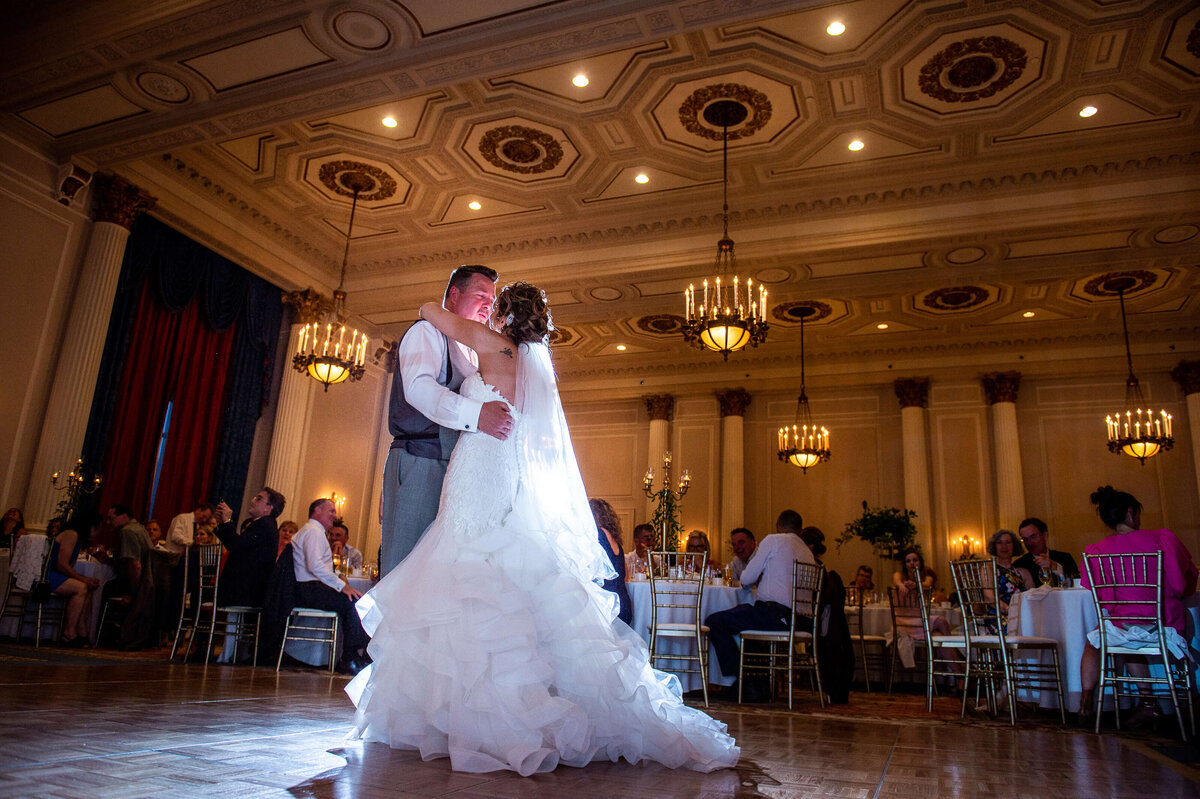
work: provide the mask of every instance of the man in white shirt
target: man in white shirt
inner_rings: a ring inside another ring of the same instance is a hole
[[[731,547],[735,555],[729,562],[731,578],[736,581],[741,581],[742,575],[754,553],[757,545],[754,533],[746,528],[736,528],[731,531],[730,538]]]
[[[739,649],[735,636],[743,630],[788,630],[791,621],[793,597],[792,584],[794,562],[816,563],[812,552],[800,537],[803,526],[801,515],[793,510],[784,510],[776,522],[776,534],[766,536],[758,545],[741,575],[742,586],[756,586],[755,602],[710,614],[703,623],[709,627],[709,640],[715,652],[723,674],[730,677],[738,673]],[[747,701],[764,701],[769,693],[766,681],[747,682],[743,689],[743,698]],[[811,619],[797,619],[797,628],[811,631]],[[725,691],[728,697],[737,698],[737,683]]]
[[[365,651],[370,639],[363,628],[354,603],[362,594],[337,576],[332,567],[332,552],[325,533],[332,527],[336,514],[336,508],[332,499],[322,498],[310,503],[308,520],[292,538],[295,584],[295,606],[334,611],[338,613],[343,637],[343,650],[338,669],[342,673],[356,674],[370,661]]]
[[[512,430],[512,417],[504,401],[479,402],[457,394],[463,380],[478,370],[476,356],[469,348],[450,340],[425,320],[419,320],[406,331],[398,346],[389,405],[388,423],[393,439],[385,466],[381,505],[381,576],[386,574],[407,556],[436,514],[448,461],[460,431],[480,431],[504,440]],[[443,301],[445,308],[461,317],[487,324],[495,298],[496,271],[484,266],[466,265],[458,267],[450,277]]]
[[[340,557],[349,569],[361,570],[363,566],[363,554],[349,543],[349,531],[343,520],[336,519],[328,534],[330,545],[333,555]]]
[[[213,517],[214,508],[211,504],[203,503],[196,507],[193,512],[179,514],[173,518],[169,525],[163,547],[175,556],[182,555],[185,549],[193,545],[197,528],[208,525]]]

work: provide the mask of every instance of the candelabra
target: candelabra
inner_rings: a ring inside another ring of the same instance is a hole
[[[69,517],[76,508],[80,496],[95,493],[99,488],[102,482],[102,475],[97,474],[90,479],[85,477],[82,467],[82,458],[78,458],[74,469],[68,473],[63,484],[59,485],[60,473],[56,471],[50,477],[52,489],[65,492],[64,496],[56,505],[57,514],[64,517]],[[90,487],[84,486],[90,483]]]
[[[663,462],[662,488],[654,491],[654,468],[648,468],[643,481],[643,489],[646,496],[656,502],[656,508],[651,523],[659,530],[660,551],[669,551],[677,549],[676,535],[683,529],[678,519],[679,502],[686,493],[690,484],[690,473],[685,468],[676,488],[672,488],[671,471],[671,452],[665,452]]]

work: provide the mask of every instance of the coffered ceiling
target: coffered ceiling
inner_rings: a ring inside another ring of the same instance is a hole
[[[809,373],[829,382],[879,382],[900,374],[973,373],[1005,367],[1049,374],[1067,369],[1123,373],[1119,311],[1104,276],[1129,272],[1138,283],[1127,295],[1136,357],[1149,368],[1200,353],[1200,135],[1200,5],[1176,0],[877,0],[545,2],[96,0],[26,3],[4,34],[0,127],[65,166],[119,174],[158,198],[156,215],[286,288],[332,289],[338,278],[352,198],[339,175],[358,171],[374,178],[358,204],[346,284],[349,310],[381,337],[395,339],[458,263],[484,263],[547,288],[554,303],[559,371],[578,387],[613,386],[624,392],[713,384],[775,385],[797,372],[800,306],[818,310],[806,323]],[[729,359],[687,348],[678,332],[684,287],[711,274],[721,232],[722,132],[705,121],[703,108],[725,98],[744,105],[747,120],[728,130],[729,226],[741,274],[769,287],[768,342]]]

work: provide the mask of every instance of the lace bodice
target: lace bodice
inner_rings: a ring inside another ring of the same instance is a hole
[[[512,508],[518,484],[517,444],[523,419],[513,409],[514,422],[512,434],[504,442],[482,432],[462,433],[451,458],[443,487],[439,515],[446,518],[455,532],[469,537],[480,530],[491,528],[501,524]],[[493,387],[484,382],[476,372],[465,380],[460,390],[463,396],[483,402],[498,400],[511,404]]]

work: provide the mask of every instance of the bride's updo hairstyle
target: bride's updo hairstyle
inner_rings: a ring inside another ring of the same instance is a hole
[[[549,305],[544,291],[527,282],[518,281],[503,288],[496,301],[494,313],[501,323],[501,333],[507,336],[517,345],[524,343],[544,343],[553,327]]]
[[[1090,498],[1092,503],[1096,505],[1098,514],[1103,522],[1109,527],[1115,530],[1117,525],[1125,522],[1130,509],[1140,514],[1142,510],[1142,505],[1134,496],[1126,492],[1116,490],[1111,486],[1102,486],[1092,493]]]

